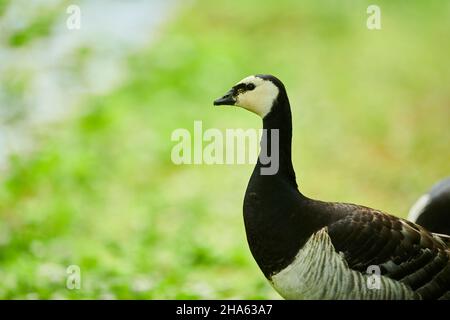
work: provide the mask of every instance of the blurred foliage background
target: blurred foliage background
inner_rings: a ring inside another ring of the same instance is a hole
[[[302,1],[286,0],[268,1],[246,0],[218,1],[16,1],[0,0],[0,298],[7,299],[167,299],[235,298],[248,299],[278,298],[253,261],[247,246],[242,218],[242,199],[253,165],[174,165],[171,161],[171,132],[179,127],[193,130],[193,121],[202,119],[204,128],[260,128],[260,120],[252,114],[236,108],[213,108],[212,101],[240,79],[252,73],[276,74],[286,85],[294,111],[294,162],[301,191],[314,198],[363,204],[405,217],[411,204],[436,181],[450,174],[450,62],[450,2],[445,0],[418,1]],[[66,289],[67,266],[80,265],[82,283],[80,291]],[[81,10],[81,30],[67,30],[67,5],[78,4]],[[367,30],[368,4],[380,5],[382,30]]]

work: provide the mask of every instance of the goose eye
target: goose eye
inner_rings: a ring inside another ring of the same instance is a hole
[[[252,83],[250,83],[246,85],[246,89],[248,90],[252,90],[255,89],[255,85]]]

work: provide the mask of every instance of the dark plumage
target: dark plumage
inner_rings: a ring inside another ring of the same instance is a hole
[[[259,159],[252,173],[245,195],[243,210],[248,243],[253,256],[266,277],[285,298],[367,299],[372,298],[391,299],[450,299],[450,252],[444,238],[433,234],[416,224],[367,207],[352,204],[324,202],[308,198],[299,191],[291,159],[292,121],[289,101],[283,83],[269,74],[245,78],[236,87],[243,87],[243,83],[255,83],[256,89],[242,96],[232,89],[225,97],[234,104],[249,109],[263,117],[263,129],[279,129],[279,171],[272,175],[261,175],[261,168],[266,167]],[[372,265],[379,266],[386,290],[375,293],[367,288],[364,281],[367,268]],[[264,104],[259,105],[260,95],[270,92],[268,81],[277,88],[269,112]],[[327,239],[331,240],[333,255],[324,255],[316,249],[310,252],[308,248],[328,248]],[[328,284],[321,284],[320,278],[340,279],[327,290]],[[262,146],[266,145],[269,151],[272,142],[269,134],[262,137]],[[343,266],[332,270],[328,265]],[[313,269],[304,269],[311,265],[319,266]],[[301,252],[308,253],[305,259]]]

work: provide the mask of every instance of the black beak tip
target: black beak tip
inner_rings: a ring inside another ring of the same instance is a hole
[[[222,97],[215,100],[214,100],[213,104],[216,106],[223,105],[233,105],[237,102],[236,101],[233,96],[233,89],[232,89],[229,91],[224,95]]]
[[[234,105],[236,101],[234,99],[231,95],[226,95],[222,97],[215,100],[214,100],[213,104],[216,106],[225,105]]]

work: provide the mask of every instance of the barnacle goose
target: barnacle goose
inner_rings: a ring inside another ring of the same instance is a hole
[[[429,192],[421,196],[411,208],[408,217],[409,220],[418,224],[433,232],[450,235],[450,177],[442,180],[435,184],[429,191]]]
[[[308,198],[299,191],[291,159],[292,121],[289,100],[284,86],[280,80],[270,75],[256,75],[244,78],[222,97],[214,101],[214,105],[236,105],[258,114],[263,119],[263,128],[269,130],[278,129],[279,170],[274,174],[262,174],[261,170],[267,166],[260,156],[252,174],[245,195],[243,208],[245,226],[248,243],[253,256],[263,273],[280,295],[287,299],[450,299],[450,251],[444,236],[436,235],[418,225],[377,210],[353,204],[325,202]],[[261,147],[271,151],[271,143],[278,143],[269,133],[262,136]],[[374,276],[366,273],[377,268],[380,272],[379,285],[374,287],[368,285]]]

